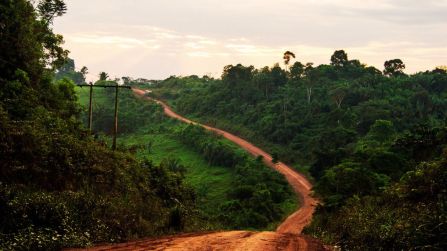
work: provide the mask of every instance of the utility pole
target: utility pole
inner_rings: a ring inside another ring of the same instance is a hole
[[[115,150],[116,150],[116,140],[118,128],[118,83],[116,83],[115,94],[115,104],[114,121],[113,139],[112,149]]]
[[[91,133],[92,131],[92,103],[93,91],[93,87],[110,88],[115,88],[115,106],[114,119],[113,136],[113,140],[112,149],[116,151],[116,141],[118,129],[118,89],[121,88],[131,89],[131,87],[129,86],[119,86],[117,82],[115,86],[109,85],[93,85],[90,81],[90,84],[86,84],[78,85],[80,87],[89,87],[90,89],[89,110],[89,117],[88,126]]]
[[[90,89],[89,104],[89,112],[88,127],[91,134],[92,131],[92,105],[93,89],[93,83],[91,82],[88,84],[90,85]]]

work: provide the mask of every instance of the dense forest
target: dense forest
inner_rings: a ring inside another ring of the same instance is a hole
[[[63,0],[2,0],[0,7],[0,250],[59,250],[65,247],[83,247],[102,242],[116,242],[150,236],[192,231],[223,229],[272,229],[296,206],[291,189],[280,175],[266,167],[260,158],[255,159],[220,137],[194,125],[183,125],[165,117],[160,106],[137,99],[129,92],[120,92],[119,146],[116,151],[110,150],[110,136],[113,117],[113,88],[105,89],[95,98],[102,98],[102,105],[94,106],[93,133],[86,129],[85,96],[76,84],[84,84],[88,70],[85,66],[78,71],[63,44],[63,37],[53,32],[53,19],[66,14],[67,8]],[[275,158],[293,165],[314,180],[314,193],[322,201],[305,233],[347,250],[447,250],[447,71],[443,67],[408,75],[403,60],[393,59],[385,62],[383,71],[348,58],[346,51],[338,50],[330,58],[330,64],[291,63],[292,51],[285,52],[285,70],[278,65],[257,69],[239,64],[226,66],[220,79],[205,76],[171,77],[165,80],[143,84],[128,77],[123,78],[124,83],[152,89],[151,95],[165,100],[180,113],[204,123],[228,130],[269,150]],[[103,71],[97,84],[117,85]],[[168,151],[174,152],[177,156],[168,155]]]
[[[169,102],[179,112],[208,124],[227,129],[267,148],[282,160],[296,165],[299,170],[309,173],[315,181],[314,191],[322,202],[306,232],[327,242],[352,250],[445,249],[447,244],[446,184],[447,136],[446,122],[447,100],[447,72],[441,68],[409,75],[404,73],[405,65],[399,58],[385,62],[383,71],[348,58],[346,51],[338,50],[331,56],[329,65],[296,62],[286,71],[278,65],[256,69],[252,66],[229,65],[224,68],[221,80],[204,76],[172,77],[151,86],[152,94]]]

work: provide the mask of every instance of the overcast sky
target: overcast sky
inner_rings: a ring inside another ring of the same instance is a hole
[[[89,79],[94,80],[100,71],[107,71],[111,77],[127,76],[160,79],[175,75],[220,75],[225,65],[240,63],[260,67],[282,61],[282,55],[285,50],[293,51],[300,62],[328,63],[335,49],[345,49],[350,59],[358,59],[363,63],[382,69],[384,60],[398,58],[403,60],[409,73],[430,69],[447,64],[447,0],[224,0],[66,0],[68,13],[54,22],[55,31],[63,35],[66,42],[65,47],[71,51],[70,57],[74,58],[77,67],[87,66],[90,71]]]

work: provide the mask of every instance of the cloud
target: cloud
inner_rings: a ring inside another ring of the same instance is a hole
[[[208,58],[212,55],[210,53],[202,51],[198,51],[194,52],[188,52],[185,54],[191,57],[203,57]]]
[[[365,0],[361,1],[351,0],[342,0],[338,1],[332,0],[322,0],[318,1],[309,1],[330,16],[338,16],[349,17],[359,19],[368,19],[376,21],[394,24],[398,23],[407,26],[411,25],[424,26],[429,26],[447,23],[447,1],[443,0],[429,0],[425,1],[415,0]]]
[[[408,72],[429,69],[439,65],[445,65],[447,60],[447,37],[444,31],[447,25],[447,0],[299,0],[279,0],[275,1],[259,0],[229,0],[225,1],[211,0],[201,0],[187,1],[182,0],[162,1],[135,0],[129,1],[107,0],[67,0],[68,12],[66,16],[56,20],[55,31],[64,35],[67,49],[71,51],[78,65],[87,65],[92,72],[107,71],[116,76],[128,75],[152,78],[164,78],[170,75],[214,73],[218,75],[226,64],[242,63],[259,67],[282,61],[282,53],[286,50],[292,50],[302,62],[328,63],[331,54],[337,49],[345,49],[351,58],[356,58],[365,63],[381,68],[385,59],[400,58],[406,63]]]

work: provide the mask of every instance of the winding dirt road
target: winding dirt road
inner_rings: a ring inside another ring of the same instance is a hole
[[[291,215],[273,232],[236,231],[205,233],[186,234],[156,238],[120,244],[96,247],[88,250],[197,250],[226,250],[251,250],[255,251],[294,250],[326,250],[318,240],[300,234],[302,230],[311,220],[317,201],[310,195],[312,186],[310,182],[302,175],[293,170],[292,168],[281,162],[274,164],[272,161],[272,156],[249,142],[228,132],[192,121],[181,116],[174,112],[168,105],[163,102],[146,96],[146,91],[138,89],[132,89],[137,96],[154,101],[161,105],[168,116],[182,121],[186,123],[190,123],[202,126],[208,130],[215,132],[230,140],[238,145],[254,156],[262,156],[265,164],[283,174],[296,193],[301,203],[301,207]]]
[[[292,168],[281,162],[275,163],[277,164],[272,163],[272,156],[244,139],[222,130],[195,122],[183,117],[175,112],[164,102],[145,96],[146,91],[138,89],[133,89],[133,92],[137,95],[156,102],[162,106],[166,115],[184,122],[199,125],[224,137],[238,145],[254,156],[262,156],[265,164],[283,174],[296,193],[299,197],[301,203],[301,207],[291,215],[277,228],[276,232],[281,233],[300,234],[302,230],[311,220],[317,201],[310,195],[312,186],[310,182],[302,175],[293,170]]]

